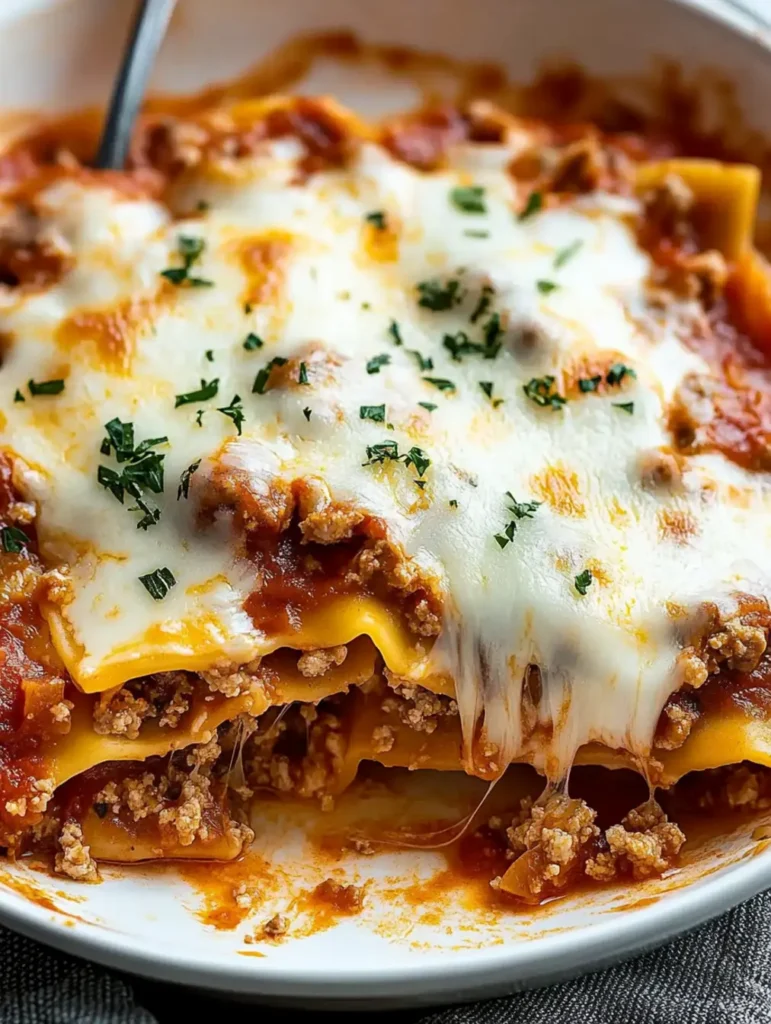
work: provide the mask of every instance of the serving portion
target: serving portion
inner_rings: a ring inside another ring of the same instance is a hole
[[[759,175],[753,167],[677,157],[656,138],[514,117],[486,105],[423,110],[374,127],[328,100],[272,98],[145,121],[125,174],[83,167],[53,131],[21,141],[0,160],[0,337],[2,341],[2,720],[0,786],[2,841],[12,855],[50,848],[58,872],[96,881],[99,860],[233,859],[250,840],[249,798],[265,789],[330,805],[367,760],[414,769],[461,770],[493,782],[514,762],[530,762],[545,778],[544,795],[483,826],[492,885],[507,896],[534,903],[579,883],[656,876],[675,863],[686,836],[652,796],[701,770],[692,800],[714,808],[757,805],[767,798],[763,766],[771,763],[769,663],[771,378],[766,364],[769,307],[766,268],[750,245]],[[652,798],[607,827],[598,827],[594,801],[570,798],[569,774],[573,763],[633,768],[648,780]]]

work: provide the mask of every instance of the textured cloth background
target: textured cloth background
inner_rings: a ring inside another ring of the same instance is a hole
[[[451,1008],[415,1010],[373,1014],[376,1024],[561,1024],[562,1020],[571,1024],[771,1024],[771,892],[742,905],[720,919],[656,951],[616,967],[557,986],[481,1003]],[[340,1023],[340,1013],[308,1014],[276,1008],[253,1010],[228,1008],[226,1000],[171,986],[139,981],[55,952],[3,929],[0,934],[0,1024],[166,1024],[170,1022],[207,1020],[226,1013],[255,1014],[262,1021],[293,1017]]]

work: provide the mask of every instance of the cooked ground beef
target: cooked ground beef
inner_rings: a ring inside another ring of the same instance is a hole
[[[80,824],[74,821],[69,821],[65,824],[59,837],[60,852],[56,853],[55,864],[56,871],[78,881],[95,882],[99,880],[97,865],[90,853],[90,849],[83,841],[83,833]]]

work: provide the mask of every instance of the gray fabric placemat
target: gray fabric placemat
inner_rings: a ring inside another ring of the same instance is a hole
[[[410,1010],[377,1014],[378,1024],[584,1024],[771,1024],[771,893],[766,893],[740,906],[723,917],[655,951],[612,968],[561,985],[476,1004],[432,1010]],[[162,1024],[209,1019],[214,1014],[250,1012],[242,1003],[237,1009],[222,998],[129,977],[54,951],[0,928],[0,1024]],[[260,1019],[281,1019],[287,1015],[340,1020],[340,1013],[308,1014],[277,1008],[259,1009]]]

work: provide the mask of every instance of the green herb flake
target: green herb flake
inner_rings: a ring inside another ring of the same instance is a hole
[[[374,422],[381,423],[385,421],[385,404],[374,406],[360,406],[360,419],[366,420],[370,420]]]
[[[483,392],[490,401],[493,407],[496,408],[503,404],[503,399],[499,398],[493,398],[494,385],[492,381],[480,381],[479,386]]]
[[[439,391],[451,393],[457,390],[456,385],[448,379],[423,376],[421,379],[437,388]]]
[[[374,226],[377,230],[382,231],[386,229],[387,224],[386,219],[386,215],[384,211],[372,211],[365,216],[366,221]]]
[[[168,443],[168,437],[149,438],[135,445],[133,424],[116,418],[104,425],[107,435],[101,442],[100,452],[107,457],[114,452],[117,463],[124,464],[120,473],[108,466],[99,465],[97,469],[97,481],[122,504],[127,493],[137,502],[127,510],[143,512],[143,516],[137,523],[137,527],[146,530],[160,520],[160,510],[149,505],[142,494],[146,489],[159,495],[164,490],[164,453],[153,451],[154,446]]]
[[[29,391],[32,396],[55,395],[61,394],[64,390],[64,380],[60,379],[49,380],[42,382],[36,382],[31,379],[27,382]]]
[[[488,310],[491,304],[494,293],[493,287],[489,285],[484,285],[481,292],[480,297],[475,308],[471,314],[470,321],[472,324],[477,322]]]
[[[580,595],[585,596],[593,580],[593,576],[591,570],[586,569],[574,577],[574,582],[575,588]]]
[[[458,501],[455,499],[450,499],[448,504],[450,508],[457,509],[458,507]]]
[[[380,373],[380,368],[391,363],[390,355],[384,353],[373,357],[366,363],[366,370],[369,375]]]
[[[301,385],[308,385],[309,383],[306,362],[301,362],[299,367],[298,376],[298,383]]]
[[[542,193],[536,191],[531,192],[523,209],[518,216],[518,221],[525,221],[543,208],[543,198]]]
[[[418,305],[433,311],[447,311],[462,301],[462,295],[460,281],[456,279],[451,279],[443,283],[436,278],[418,283],[416,287],[418,294]]]
[[[417,446],[413,446],[408,452],[399,453],[397,441],[385,441],[366,447],[367,461],[361,465],[367,466],[392,461],[402,462],[407,466],[413,466],[416,471],[418,478],[414,483],[422,490],[425,484],[424,476],[431,463],[425,452]]]
[[[248,301],[243,304],[243,311],[245,315],[251,314],[253,310],[253,304]]]
[[[626,412],[627,414],[632,415],[634,412],[634,404],[633,400],[628,402],[620,403],[612,403],[614,407]]]
[[[25,401],[24,397],[20,390],[17,389],[15,392],[13,401],[16,403]]]
[[[177,497],[178,502],[182,498],[188,499],[191,478],[198,469],[202,461],[199,459],[186,468],[180,476],[180,482],[178,486]]]
[[[239,395],[235,395],[228,406],[217,409],[221,414],[232,420],[237,430],[239,437],[242,433],[242,426],[245,416]]]
[[[598,375],[590,378],[580,378],[578,381],[579,390],[584,393],[596,392],[602,380],[602,376]]]
[[[395,346],[399,347],[403,345],[403,340],[398,323],[392,319],[388,328],[388,332]]]
[[[429,412],[435,411],[438,407],[436,404],[428,402],[419,402],[418,404]]]
[[[307,407],[303,409],[303,414],[308,422],[309,421],[310,421],[312,413],[312,410],[308,407]]]
[[[243,343],[243,348],[247,351],[254,351],[263,347],[264,341],[256,334],[250,331]]]
[[[252,389],[252,393],[260,394],[264,394],[272,372],[275,367],[279,367],[285,365],[287,361],[284,357],[274,357],[257,373]]]
[[[418,367],[421,372],[431,371],[434,367],[433,361],[431,357],[425,357],[417,350],[406,350],[408,354],[412,356],[416,360]]]
[[[539,292],[544,295],[549,294],[559,287],[556,283],[548,280],[541,279],[536,282],[536,286]]]
[[[203,425],[202,421],[205,410],[199,409],[196,414],[196,423],[198,427],[202,427]]]
[[[196,212],[207,212],[210,208],[210,203],[205,200],[198,200],[196,207]]]
[[[473,214],[485,214],[487,210],[484,197],[485,189],[481,186],[454,187],[450,193],[450,201],[454,207],[464,213]]]
[[[153,571],[153,572],[139,577],[139,580],[154,600],[159,601],[165,597],[171,588],[176,585],[176,579],[170,570],[166,567],[162,567]]]
[[[176,286],[199,287],[209,287],[214,285],[212,281],[191,275],[190,271],[192,267],[200,258],[205,248],[206,244],[204,239],[187,236],[178,236],[177,243],[177,250],[183,266],[169,268],[160,272],[161,276]]]
[[[523,388],[526,397],[541,407],[557,410],[566,404],[566,399],[554,390],[555,377],[548,375],[541,378],[532,378]]]
[[[515,499],[511,492],[506,492],[507,503],[507,510],[513,517],[506,526],[501,534],[494,534],[494,539],[502,549],[512,542],[518,527],[518,522],[525,519],[531,519],[542,503],[533,501],[520,502]]]
[[[560,269],[580,251],[584,243],[582,239],[576,239],[570,244],[557,252],[555,256],[553,265],[556,269]]]
[[[213,350],[206,350],[205,355],[206,360],[210,362],[214,362],[214,354]]]
[[[636,372],[633,368],[621,363],[615,363],[609,370],[606,376],[606,380],[609,385],[614,386],[620,385],[627,376],[634,378],[637,376]]]
[[[30,544],[30,539],[24,531],[14,526],[4,526],[0,531],[0,538],[3,550],[7,553],[19,553]]]
[[[181,406],[211,399],[217,395],[219,384],[219,379],[214,379],[208,382],[202,378],[200,382],[200,388],[194,391],[175,396],[175,409]]]
[[[462,361],[463,356],[484,352],[484,347],[479,343],[473,342],[464,331],[458,331],[455,335],[445,334],[443,340],[443,347],[447,349],[453,361],[458,362]]]

